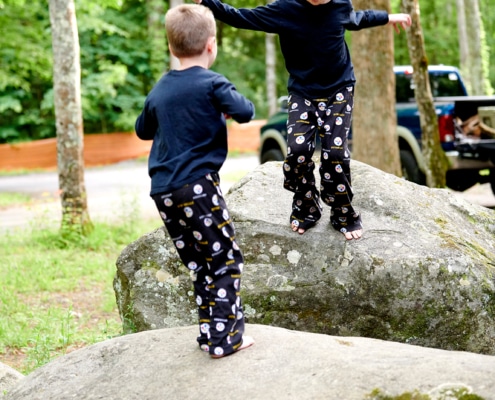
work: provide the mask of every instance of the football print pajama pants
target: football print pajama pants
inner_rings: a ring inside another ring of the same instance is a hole
[[[353,105],[353,86],[347,86],[336,92],[333,97],[309,100],[291,93],[288,104],[289,110],[287,125],[287,156],[284,162],[284,188],[294,193],[290,223],[305,230],[313,226],[321,217],[320,195],[324,203],[331,207],[330,222],[335,229],[343,233],[363,229],[359,213],[354,210],[351,204],[353,194],[351,185],[350,156],[348,149],[348,136],[351,125]],[[321,152],[319,173],[321,178],[319,191],[316,187],[314,173],[315,165],[312,159],[315,147],[316,135],[319,135],[321,142]]]
[[[244,262],[242,253],[235,240],[235,230],[220,189],[218,173],[211,173],[196,182],[169,193],[164,193],[153,196],[160,215],[182,261],[191,273],[199,316],[200,334],[197,339],[201,348],[217,356],[225,355],[235,352],[242,343],[242,337],[244,330],[244,321],[240,293],[241,274]]]

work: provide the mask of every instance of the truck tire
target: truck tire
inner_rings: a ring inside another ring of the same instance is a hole
[[[277,149],[270,149],[262,154],[261,159],[262,160],[260,160],[262,164],[266,162],[275,161],[283,161],[285,158],[281,150]]]
[[[490,181],[492,192],[495,196],[495,170],[494,170],[490,173],[492,173],[491,179]]]
[[[400,154],[401,168],[403,176],[406,180],[416,183],[416,184],[425,185],[426,183],[425,175],[420,171],[418,165],[414,156],[412,152],[407,150],[400,150]]]

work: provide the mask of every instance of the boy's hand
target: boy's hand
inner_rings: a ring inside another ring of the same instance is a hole
[[[406,28],[411,26],[412,21],[410,15],[408,14],[389,14],[389,20],[388,24],[389,24],[393,25],[396,32],[400,34],[400,27],[401,25],[404,30],[406,30]]]

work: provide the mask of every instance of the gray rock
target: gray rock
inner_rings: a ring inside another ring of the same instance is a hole
[[[361,211],[365,227],[364,239],[348,242],[330,226],[328,206],[319,224],[301,236],[293,233],[288,225],[292,194],[282,188],[281,163],[269,163],[261,165],[232,188],[226,196],[231,214],[236,225],[238,241],[245,255],[242,294],[248,322],[339,336],[362,336],[452,350],[462,350],[476,353],[495,354],[495,214],[492,210],[468,203],[452,195],[448,190],[432,189],[416,185],[361,163],[353,161],[354,206]],[[167,235],[160,229],[144,236],[127,247],[119,257],[114,285],[119,308],[126,330],[135,331],[196,324],[196,308],[187,270],[182,265]]]
[[[495,357],[463,352],[452,352],[372,339],[355,337],[340,337],[287,330],[282,328],[248,324],[245,331],[255,338],[254,346],[224,359],[214,360],[196,346],[195,338],[199,328],[195,326],[148,331],[111,339],[76,351],[54,360],[27,376],[6,396],[6,400],[46,400],[89,399],[122,400],[195,399],[214,400],[225,398],[273,400],[286,399],[362,400],[375,389],[393,396],[414,391],[430,395],[432,399],[453,399],[461,397],[438,397],[447,390],[475,394],[487,400],[495,399],[495,381],[492,374],[495,369]]]
[[[0,397],[2,397],[4,393],[9,391],[13,387],[22,379],[24,378],[24,375],[9,366],[4,364],[0,362]]]

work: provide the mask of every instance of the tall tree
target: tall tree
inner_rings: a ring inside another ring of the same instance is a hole
[[[276,46],[275,42],[276,38],[275,34],[265,33],[265,52],[266,74],[266,87],[267,95],[268,111],[268,115],[270,116],[276,113],[278,107],[277,103],[276,76]],[[273,1],[271,0],[267,0],[267,5]]]
[[[470,62],[469,61],[469,52],[468,45],[467,30],[465,10],[465,4],[464,0],[456,0],[457,12],[457,23],[458,29],[459,47],[459,51],[460,67],[461,73],[464,79],[464,82],[467,87],[469,92],[471,92],[470,76],[469,69]]]
[[[429,187],[446,187],[446,173],[448,166],[448,161],[441,147],[440,142],[437,117],[434,104],[429,80],[428,69],[428,65],[420,19],[420,9],[418,0],[402,0],[401,6],[402,12],[410,14],[412,19],[412,24],[407,34],[409,53],[413,70],[413,77],[415,88],[415,98],[417,103],[420,116],[420,122],[422,138],[422,152],[424,157],[426,169],[425,173],[426,177],[426,182]]]
[[[483,51],[483,46],[485,42],[484,37],[484,31],[480,13],[479,2],[478,0],[464,0],[465,7],[464,7],[467,37],[467,42],[466,46],[468,50],[468,71],[470,90],[470,94],[475,95],[482,95],[486,93],[486,86],[485,86],[487,70],[483,66],[483,60],[484,56]]]
[[[52,31],[52,42],[54,65],[53,70],[55,114],[56,118],[57,148],[59,184],[62,206],[62,222],[61,229],[63,234],[71,232],[86,234],[92,227],[88,211],[84,177],[83,142],[83,130],[80,83],[81,78],[80,69],[80,52],[74,0],[49,0],[50,19]]]
[[[275,46],[276,35],[267,33],[265,37],[265,43],[266,51],[265,55],[266,67],[266,86],[268,106],[268,115],[270,116],[276,113],[278,107],[277,103],[276,76],[276,44]]]
[[[171,54],[170,55],[170,64],[169,66],[170,70],[177,69],[179,68],[180,64],[178,58],[177,58]],[[172,8],[181,4],[183,4],[183,0],[170,0],[170,8]]]
[[[489,79],[489,64],[490,50],[487,43],[483,21],[481,16],[479,0],[456,0],[457,10],[458,33],[460,66],[464,81],[470,94],[475,95],[493,94],[493,89]]]
[[[166,69],[166,56],[167,52],[166,37],[164,26],[165,5],[164,0],[146,0],[148,37],[150,45],[150,67],[155,81],[158,81]]]
[[[371,165],[389,173],[400,175],[400,165],[398,141],[396,131],[397,120],[395,109],[395,78],[393,70],[394,61],[393,44],[393,30],[389,27],[378,27],[352,33],[352,53],[357,82],[355,96],[355,105],[353,117],[353,158]],[[353,2],[356,10],[365,9],[382,9],[390,12],[390,0],[358,0]]]

